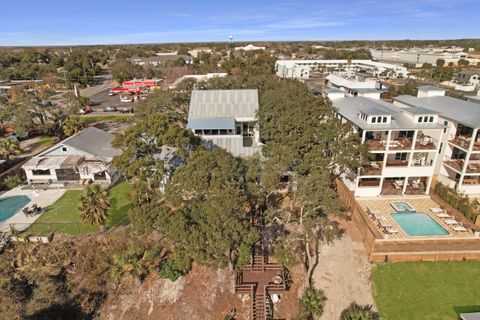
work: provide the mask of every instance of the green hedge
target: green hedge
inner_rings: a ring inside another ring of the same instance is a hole
[[[471,221],[474,222],[478,214],[478,210],[477,206],[468,196],[459,194],[453,189],[440,183],[437,183],[434,189],[435,193],[448,203],[453,207],[460,211],[463,215]]]

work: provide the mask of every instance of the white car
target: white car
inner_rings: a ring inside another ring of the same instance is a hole
[[[121,102],[134,102],[134,97],[130,96],[121,96],[120,99]]]

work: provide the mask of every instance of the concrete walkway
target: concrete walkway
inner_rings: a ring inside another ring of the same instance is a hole
[[[41,216],[41,214],[27,217],[21,210],[25,207],[31,207],[34,203],[39,207],[46,209],[46,208],[54,203],[65,193],[66,189],[38,190],[23,190],[18,187],[11,190],[4,192],[0,195],[0,201],[5,198],[23,195],[28,196],[31,200],[28,204],[20,209],[16,214],[4,221],[0,221],[0,232],[10,232],[10,224],[15,224],[16,229],[23,230],[27,228]]]

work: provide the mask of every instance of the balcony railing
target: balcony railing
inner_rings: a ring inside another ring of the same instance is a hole
[[[372,161],[368,163],[363,165],[362,166],[360,172],[361,175],[364,176],[377,175],[381,175],[382,171],[383,163],[382,161]]]
[[[464,159],[448,159],[444,161],[444,165],[445,164],[457,171],[460,172],[463,170],[464,163]]]
[[[387,162],[386,165],[390,167],[403,167],[408,166],[408,161],[406,160],[393,160],[395,159],[389,160],[387,158]]]
[[[472,160],[472,159],[467,162],[466,174],[467,173],[480,173],[480,160]]]
[[[476,185],[480,184],[480,178],[464,178],[463,183],[465,185]]]
[[[376,180],[368,180],[362,179],[361,181],[360,179],[358,186],[361,187],[376,187],[380,186],[380,179]]]

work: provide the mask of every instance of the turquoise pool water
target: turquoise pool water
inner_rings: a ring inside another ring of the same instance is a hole
[[[399,212],[408,211],[414,211],[414,210],[408,203],[404,202],[394,202],[391,204],[394,209]]]
[[[445,229],[426,213],[406,211],[401,213],[392,213],[391,216],[400,227],[410,236],[425,236],[446,235],[450,234]]]
[[[31,200],[28,196],[22,196],[24,195],[20,196],[14,196],[0,199],[0,222],[6,220],[14,215],[23,207],[28,204]]]

